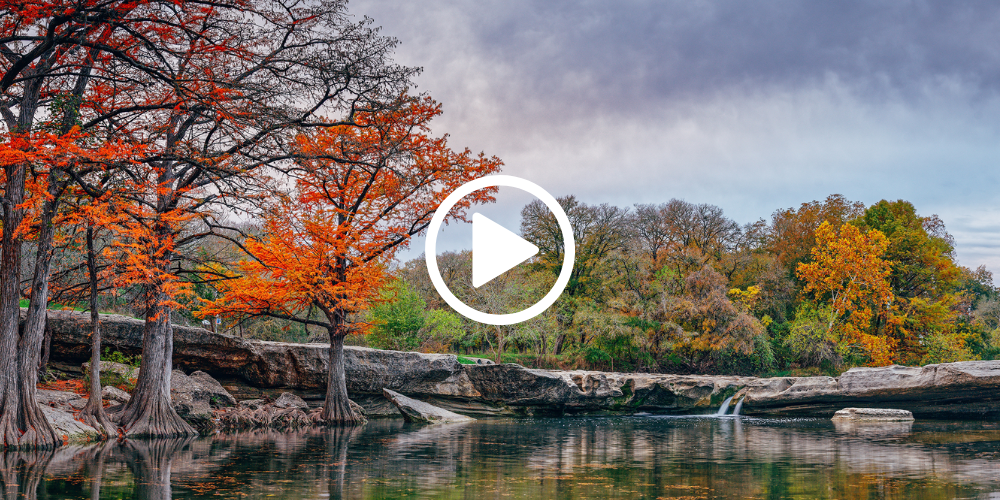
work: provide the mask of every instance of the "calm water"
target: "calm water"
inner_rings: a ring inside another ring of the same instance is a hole
[[[982,498],[1000,499],[1000,422],[929,422],[874,428],[837,428],[828,420],[779,420],[716,418],[630,417],[529,420],[488,420],[467,424],[421,426],[395,421],[375,421],[361,428],[293,433],[263,433],[216,436],[194,440],[114,443],[92,447],[65,447],[50,453],[1,454],[5,492],[43,499],[100,498],[435,498],[458,499],[503,498]]]

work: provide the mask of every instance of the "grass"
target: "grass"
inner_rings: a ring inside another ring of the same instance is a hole
[[[50,302],[47,307],[47,309],[52,310],[72,310],[80,312],[88,310],[86,308],[70,306]],[[24,308],[28,308],[30,303],[29,299],[19,299],[19,307]]]

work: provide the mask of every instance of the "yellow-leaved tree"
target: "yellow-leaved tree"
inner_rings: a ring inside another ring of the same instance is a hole
[[[845,224],[838,230],[825,221],[816,231],[816,244],[812,250],[812,262],[798,264],[797,271],[799,277],[805,281],[804,293],[812,293],[815,301],[829,305],[828,332],[839,343],[859,350],[873,366],[883,366],[893,363],[896,340],[890,337],[871,333],[872,320],[880,315],[888,322],[894,321],[890,314],[893,297],[889,281],[890,262],[883,258],[889,242],[882,232],[873,229],[866,232],[851,224]]]

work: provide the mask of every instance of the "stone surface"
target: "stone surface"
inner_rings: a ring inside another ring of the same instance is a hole
[[[396,405],[400,412],[407,421],[415,422],[434,423],[453,423],[474,421],[475,419],[446,410],[402,395],[402,394],[384,388],[383,392],[386,398]]]
[[[171,377],[171,398],[174,408],[179,415],[197,428],[207,428],[212,417],[212,409],[237,405],[236,401],[219,382],[204,372],[198,371],[188,375],[179,370],[173,370]]]
[[[125,380],[137,380],[139,368],[119,363],[106,361],[101,360],[99,369],[101,374],[110,373],[114,373],[119,375]],[[85,376],[89,376],[90,372],[90,362],[86,362],[81,365],[82,372]]]
[[[103,386],[101,391],[102,398],[112,404],[123,404],[128,402],[131,397],[127,392],[112,386]]]
[[[80,410],[87,404],[87,399],[77,393],[62,391],[46,390],[38,389],[36,395],[39,406],[45,406],[71,412]]]
[[[834,420],[846,420],[870,422],[887,422],[910,421],[914,420],[912,412],[905,410],[877,408],[845,408],[836,412],[832,418]]]
[[[830,417],[838,410],[849,406],[909,409],[917,418],[1000,418],[1000,361],[976,361],[914,367],[855,368],[838,377],[786,377],[768,378],[534,370],[510,364],[461,365],[455,355],[427,354],[345,347],[345,367],[349,396],[364,407],[369,416],[396,414],[396,410],[381,393],[383,388],[404,393],[448,410],[477,415],[556,415],[580,413],[633,413],[637,412],[689,414],[714,412],[725,398],[745,388],[746,398],[741,412],[746,415],[804,416]],[[294,392],[315,403],[325,387],[328,365],[327,344],[293,344],[247,340],[196,328],[174,327],[174,363],[187,370],[204,370],[214,377],[261,389],[254,395],[247,394],[244,399],[270,397],[273,392]],[[52,360],[83,362],[89,357],[89,315],[70,311],[50,311],[49,326],[53,331]],[[143,321],[111,315],[102,318],[105,344],[128,354],[140,353]]]
[[[98,435],[97,430],[76,419],[73,413],[64,409],[42,404],[39,404],[41,410],[54,429],[57,435],[70,442],[76,442],[89,441],[95,439]]]
[[[288,392],[283,392],[273,403],[276,408],[298,408],[304,410],[308,410],[308,404],[303,399],[298,396]]]

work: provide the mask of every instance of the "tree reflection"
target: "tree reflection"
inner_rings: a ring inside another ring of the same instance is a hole
[[[54,450],[15,451],[0,453],[0,482],[5,500],[24,499],[33,500],[37,499],[38,487],[42,480],[46,469],[54,454]]]

